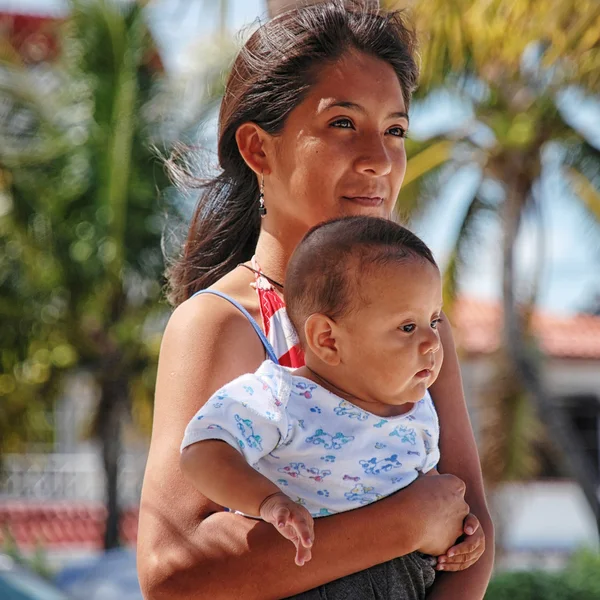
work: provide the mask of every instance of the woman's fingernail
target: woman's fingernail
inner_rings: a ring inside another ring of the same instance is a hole
[[[469,526],[465,530],[468,535],[469,535],[473,534],[474,530],[473,528]]]
[[[438,559],[438,564],[442,564],[446,562],[446,558],[444,557],[442,557]]]

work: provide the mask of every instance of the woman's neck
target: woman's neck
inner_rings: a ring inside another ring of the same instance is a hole
[[[280,234],[275,235],[267,229],[262,229],[256,247],[255,254],[257,261],[265,275],[279,282],[284,282],[288,262],[296,246],[302,238],[303,234],[296,235]]]

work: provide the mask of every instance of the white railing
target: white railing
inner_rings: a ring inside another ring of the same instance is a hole
[[[3,456],[2,474],[0,476],[0,502],[4,500],[71,501],[105,501],[105,478],[101,457],[97,452],[65,454],[15,454]],[[146,458],[146,453],[126,453],[120,458],[119,483],[119,498],[121,505],[138,504]]]

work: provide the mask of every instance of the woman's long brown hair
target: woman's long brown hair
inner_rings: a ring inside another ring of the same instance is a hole
[[[400,11],[390,12],[373,9],[372,4],[357,0],[331,0],[327,2],[289,11],[269,21],[253,33],[234,61],[220,109],[218,154],[221,171],[215,178],[198,182],[201,193],[181,255],[167,270],[169,301],[176,306],[198,291],[211,285],[241,262],[248,260],[254,252],[260,229],[258,206],[259,191],[256,177],[240,155],[235,138],[238,127],[247,122],[254,122],[271,135],[281,131],[290,112],[301,103],[323,66],[339,59],[342,54],[351,49],[366,53],[386,61],[394,68],[400,82],[407,110],[418,78],[418,70],[415,60],[415,36]]]

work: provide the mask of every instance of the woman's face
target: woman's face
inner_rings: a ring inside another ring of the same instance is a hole
[[[270,222],[287,228],[284,223],[307,229],[320,222],[343,216],[358,215],[390,217],[404,177],[406,166],[404,138],[409,125],[400,82],[390,64],[369,55],[352,50],[334,64],[322,68],[317,81],[301,104],[291,112],[281,133],[272,138],[273,152],[270,158],[270,173],[265,176],[265,200]]]

